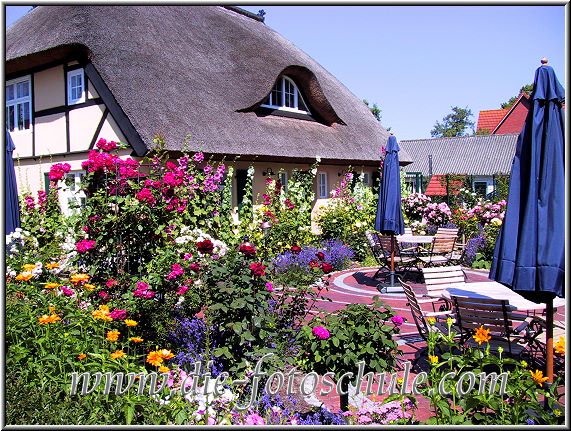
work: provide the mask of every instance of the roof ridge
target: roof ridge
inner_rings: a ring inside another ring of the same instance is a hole
[[[221,6],[224,8],[242,15],[260,22],[264,23],[265,19],[263,15],[259,15],[252,12],[246,10],[240,7],[236,6],[224,5],[226,6]]]

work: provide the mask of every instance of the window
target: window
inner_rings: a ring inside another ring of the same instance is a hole
[[[476,181],[473,183],[474,191],[474,192],[478,194],[480,196],[485,197],[487,193],[487,182],[483,181]]]
[[[6,126],[10,132],[28,130],[30,129],[32,121],[31,98],[31,81],[29,76],[24,77],[6,82]]]
[[[86,205],[86,196],[84,192],[81,188],[81,181],[85,172],[71,172],[67,174],[61,190],[59,194],[61,210],[64,214],[68,216],[78,212]]]
[[[308,114],[310,113],[296,84],[290,78],[283,76],[277,80],[269,95],[266,103],[262,104],[262,106],[271,108],[304,113]]]
[[[282,185],[282,188],[284,192],[287,192],[287,188],[288,176],[286,171],[280,171],[278,175],[278,179],[279,179]]]
[[[318,177],[318,184],[319,198],[328,198],[327,174],[324,172],[319,172]]]
[[[83,69],[75,69],[67,73],[67,90],[68,94],[67,97],[68,105],[71,105],[81,103],[85,101],[85,92],[84,77],[84,73]]]
[[[363,183],[368,186],[370,186],[370,176],[369,172],[364,172],[363,175]]]

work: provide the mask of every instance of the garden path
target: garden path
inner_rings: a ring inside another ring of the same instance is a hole
[[[319,310],[330,311],[338,310],[351,303],[371,304],[373,296],[378,295],[382,301],[388,304],[398,314],[406,319],[397,338],[399,349],[403,352],[402,362],[408,361],[413,362],[417,353],[426,347],[426,343],[420,338],[405,297],[404,293],[380,294],[376,288],[378,281],[372,278],[377,268],[354,268],[335,273],[331,276],[329,290],[322,295],[329,298],[331,302],[324,299],[317,301],[316,306]],[[306,400],[315,405],[323,404],[332,411],[337,411],[339,407],[339,397],[334,391],[328,395],[312,397]],[[418,397],[419,404],[416,414],[417,419],[423,421],[431,416],[430,406],[427,399]],[[488,271],[465,269],[468,282],[488,281]],[[559,307],[555,315],[555,320],[565,322],[565,307]],[[366,401],[363,396],[350,396],[350,403],[357,406]],[[412,287],[420,293],[423,289],[423,284],[411,283]],[[422,368],[425,362],[421,360],[419,364]],[[411,379],[417,374],[411,372]],[[377,387],[373,386],[375,392]]]

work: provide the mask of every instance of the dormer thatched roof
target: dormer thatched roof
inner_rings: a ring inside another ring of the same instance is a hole
[[[251,156],[302,161],[320,156],[324,162],[373,164],[379,159],[381,146],[386,144],[388,133],[376,120],[365,105],[334,77],[305,53],[260,21],[232,9],[216,6],[44,6],[36,7],[6,31],[6,74],[11,75],[25,72],[35,66],[80,55],[91,61],[144,143],[150,147],[155,134],[163,135],[169,149],[179,150],[187,134],[192,133],[191,145],[208,153]],[[317,121],[262,114],[257,108],[270,91],[276,79],[284,71],[296,81]],[[403,164],[412,161],[404,150],[399,156]]]

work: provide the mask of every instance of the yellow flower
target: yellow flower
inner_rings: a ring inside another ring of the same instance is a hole
[[[93,318],[97,320],[102,320],[106,322],[109,322],[113,320],[109,315],[109,307],[105,305],[100,305],[98,310],[94,310],[92,313]]]
[[[48,308],[51,314],[52,313],[55,311],[55,307],[51,306],[48,307]]]
[[[556,417],[560,417],[562,413],[560,412],[562,411],[557,409],[553,411],[553,412]]]
[[[528,367],[528,363],[524,360],[523,361],[522,359],[521,364],[523,368],[527,368]]]
[[[122,351],[124,350],[118,350],[110,354],[111,359],[119,359],[125,356],[125,353]]]
[[[565,338],[561,337],[560,336],[557,342],[554,347],[555,349],[555,353],[561,355],[565,355]]]
[[[33,276],[31,272],[25,272],[21,273],[16,276],[15,280],[20,281],[29,281]]]
[[[120,332],[116,330],[112,330],[114,331],[108,331],[106,336],[107,340],[111,341],[112,342],[116,342],[118,339],[120,335]]]
[[[454,322],[454,320],[450,317],[447,318],[447,323],[448,327],[451,327]]]
[[[52,314],[50,315],[43,315],[40,317],[38,319],[39,324],[46,325],[52,323],[54,323],[61,320],[61,318],[56,314]]]
[[[162,365],[163,362],[163,358],[160,352],[161,351],[151,351],[153,352],[149,352],[147,356],[146,361],[147,362],[154,366],[158,366]]]
[[[482,327],[477,328],[474,335],[473,336],[474,340],[480,345],[483,343],[487,343],[491,338],[490,334],[489,336],[490,331],[489,329],[485,329],[484,326],[480,326]]]
[[[86,358],[87,356],[86,354],[82,353],[78,355],[77,358],[78,360],[82,360]]]
[[[127,319],[125,320],[124,321],[124,322],[127,326],[132,327],[139,325],[137,324],[139,323],[133,320]]]
[[[140,337],[131,337],[129,340],[135,343],[140,343],[144,341],[144,339]]]
[[[170,370],[170,368],[166,366],[162,365],[159,368],[159,372],[162,373],[168,373]]]
[[[433,317],[429,317],[428,316],[427,321],[430,325],[435,325],[436,321],[437,320]]]
[[[93,290],[97,287],[96,286],[92,284],[90,284],[86,283],[82,286],[88,290],[92,291]]]
[[[90,277],[88,274],[78,273],[79,274],[74,274],[70,276],[70,280],[72,283],[76,285],[80,283],[87,283],[85,282],[89,281]]]
[[[164,349],[160,351],[160,353],[163,359],[168,360],[175,356],[174,355],[170,350]]]
[[[25,272],[31,272],[34,268],[35,270],[36,265],[34,264],[24,264],[23,267],[22,267]]]
[[[540,386],[546,381],[548,380],[548,377],[543,377],[543,372],[539,370],[535,369],[537,370],[534,372],[530,370],[530,374],[531,374],[533,380]]]
[[[435,365],[438,364],[439,360],[438,356],[430,355],[428,357],[431,365]]]
[[[403,381],[404,383],[404,378],[400,377],[398,378],[397,379],[397,383],[400,385],[402,385]]]
[[[46,265],[46,268],[49,270],[56,268],[59,268],[60,267],[59,263],[50,263]]]
[[[60,286],[61,285],[57,283],[53,283],[53,282],[51,283],[46,283],[44,287],[47,289],[54,289]]]

